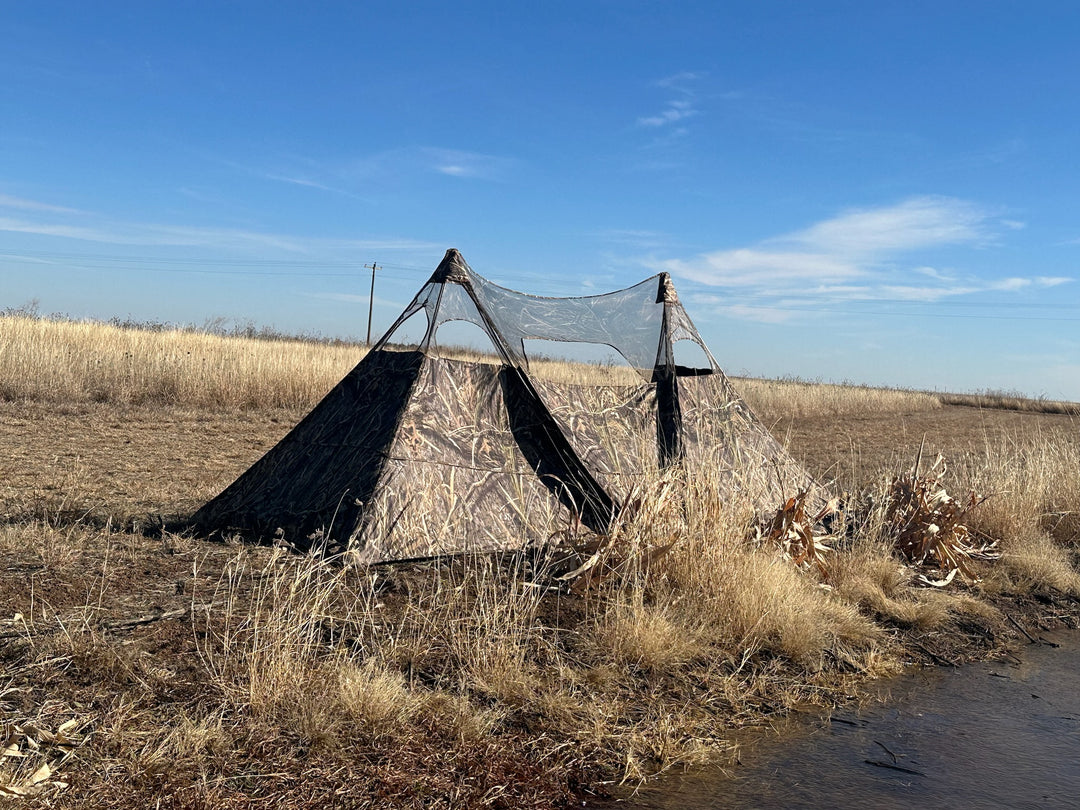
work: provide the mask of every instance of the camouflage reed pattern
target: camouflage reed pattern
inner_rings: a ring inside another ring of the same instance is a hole
[[[792,491],[814,488],[812,478],[796,464],[747,407],[708,352],[665,273],[612,294],[568,299],[540,298],[501,288],[475,274],[451,249],[426,285],[370,353],[289,435],[191,519],[199,529],[278,538],[301,547],[321,546],[368,563],[468,552],[507,551],[554,541],[570,524],[603,535],[618,516],[619,506],[661,468],[674,465],[714,470],[733,496],[745,497],[747,485],[771,506]],[[530,374],[525,341],[535,338],[604,344],[618,351],[637,373],[584,375]],[[493,354],[470,361],[441,356],[435,336],[439,326],[451,320],[471,321],[491,337]],[[401,351],[389,341],[403,321],[424,313],[428,331],[415,349]],[[688,340],[698,345],[709,367],[691,369],[676,365],[673,341]]]

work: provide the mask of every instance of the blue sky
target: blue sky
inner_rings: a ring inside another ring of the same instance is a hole
[[[460,249],[475,271],[509,287],[550,295],[587,294],[628,285],[662,269],[672,271],[685,304],[721,364],[730,372],[956,390],[1005,389],[1080,401],[1080,6],[1070,2],[669,2],[59,3],[0,3],[0,309],[37,299],[44,312],[198,323],[217,317],[327,335],[364,337],[369,277],[361,265],[379,262],[374,331],[385,329],[451,245]]]

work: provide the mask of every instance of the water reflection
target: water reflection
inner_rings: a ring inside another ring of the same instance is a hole
[[[870,807],[1071,808],[1080,806],[1080,635],[1060,634],[1051,636],[1061,647],[1027,646],[1020,663],[997,662],[972,665],[953,670],[925,670],[889,682],[889,701],[852,714],[839,713],[832,719],[790,723],[777,735],[760,733],[743,748],[742,764],[724,773],[709,771],[678,775],[646,787],[618,807],[654,810],[729,808]]]

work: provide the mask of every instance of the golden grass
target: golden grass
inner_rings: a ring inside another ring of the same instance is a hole
[[[734,385],[759,417],[770,423],[789,418],[838,417],[848,415],[922,411],[939,409],[944,406],[938,395],[910,390],[807,382],[795,380],[770,380],[755,378],[733,378]]]
[[[325,394],[365,354],[362,347],[329,345],[299,341],[267,341],[227,337],[188,331],[150,332],[91,322],[54,321],[21,317],[0,317],[0,399],[60,402],[96,401],[123,404],[168,403],[196,408],[296,407],[312,404]]]
[[[1024,412],[1054,414],[1080,415],[1080,403],[1047,399],[1043,397],[1026,397],[1018,393],[989,391],[968,394],[944,393],[937,395],[944,404],[988,409],[1020,411]]]
[[[95,401],[122,404],[169,404],[202,409],[311,407],[366,354],[364,346],[327,344],[300,340],[265,340],[223,336],[187,330],[147,331],[94,322],[60,321],[16,316],[0,316],[0,399],[55,402]],[[937,395],[901,390],[741,378],[735,385],[760,417],[772,422],[780,418],[923,410],[942,407]],[[641,379],[630,367],[538,360],[531,363],[531,371],[542,379],[581,384],[637,385]],[[491,357],[466,349],[445,346],[440,351],[447,356],[482,361]]]
[[[894,672],[899,662],[892,631],[944,633],[953,616],[993,623],[997,612],[974,590],[917,588],[913,572],[889,552],[878,512],[870,511],[846,546],[829,555],[828,576],[798,569],[776,549],[749,540],[747,506],[720,500],[707,472],[680,478],[670,472],[644,492],[640,511],[620,527],[611,548],[611,573],[579,597],[549,590],[520,566],[489,557],[373,569],[344,568],[322,559],[268,548],[221,549],[229,558],[217,568],[198,542],[173,538],[165,545],[113,530],[34,523],[4,527],[0,548],[9,557],[30,543],[42,548],[52,586],[71,580],[73,570],[89,571],[73,585],[84,597],[66,607],[47,601],[12,606],[24,612],[22,652],[10,673],[16,686],[47,672],[49,701],[93,732],[75,759],[57,767],[85,802],[129,808],[159,800],[224,807],[239,800],[236,784],[278,785],[253,805],[315,800],[309,779],[359,804],[429,805],[417,792],[434,783],[452,799],[433,806],[521,806],[525,794],[554,803],[561,774],[586,771],[632,782],[669,768],[727,757],[729,731],[760,715],[760,708],[834,699],[845,689],[844,668],[868,675]],[[102,629],[100,617],[111,617],[156,553],[192,560],[180,636],[195,640],[195,655],[145,647]],[[1055,578],[1005,558],[1001,576],[990,571],[991,591],[1060,587]],[[1039,526],[1039,516],[1023,511],[1052,497],[1009,505],[997,528]],[[1013,464],[994,463],[1015,486],[1024,464],[1017,455]],[[172,696],[176,684],[193,678],[201,685],[182,700]],[[496,781],[506,802],[488,802],[484,782]],[[292,774],[289,788],[275,774]]]
[[[807,700],[828,704],[853,688],[850,679],[895,671],[906,656],[904,644],[948,637],[954,619],[994,626],[1000,619],[991,601],[1005,594],[1080,592],[1072,559],[1080,539],[1080,448],[1036,435],[952,461],[956,491],[995,495],[972,513],[972,529],[999,540],[1002,560],[979,563],[983,583],[937,590],[920,587],[916,572],[893,554],[886,525],[886,478],[848,505],[847,529],[823,570],[800,570],[777,549],[750,539],[752,490],[744,502],[725,500],[710,470],[667,471],[643,485],[640,509],[617,528],[593,585],[571,593],[544,575],[544,559],[469,557],[420,565],[353,568],[270,548],[220,546],[166,534],[161,539],[70,519],[62,506],[86,488],[95,471],[77,468],[36,517],[0,525],[0,553],[17,574],[0,578],[7,613],[0,616],[6,674],[0,697],[6,712],[54,729],[75,717],[87,739],[41,788],[42,799],[84,806],[316,806],[545,807],[568,801],[570,781],[636,781],[672,767],[725,758],[731,729]],[[49,401],[174,402],[207,409],[310,404],[356,362],[361,350],[178,333],[130,333],[107,326],[0,318],[0,391],[4,397]],[[814,392],[807,383],[741,384],[763,415],[874,413],[938,407],[908,392]]]
[[[998,539],[1003,564],[994,569],[995,577],[1007,579],[1010,587],[1038,588],[1045,586],[1080,596],[1080,579],[1074,567],[1075,552],[1080,545],[1080,444],[1063,442],[1037,435],[988,448],[985,462],[973,463],[969,458],[957,471],[958,477],[974,490],[991,497],[971,513],[971,528]]]

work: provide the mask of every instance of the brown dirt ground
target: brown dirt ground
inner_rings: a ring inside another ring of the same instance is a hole
[[[931,461],[940,452],[949,460],[965,454],[983,455],[987,450],[1039,436],[1070,441],[1080,440],[1080,420],[1073,416],[983,409],[960,406],[947,406],[942,409],[903,413],[866,414],[841,417],[823,417],[789,420],[770,426],[776,436],[786,443],[792,453],[810,472],[824,480],[838,480],[843,487],[851,482],[864,483],[881,473],[909,469],[925,440],[924,456]]]
[[[0,518],[43,516],[36,510],[51,507],[70,511],[91,509],[119,519],[156,514],[174,515],[190,512],[225,486],[282,437],[304,414],[280,410],[207,412],[158,407],[128,407],[88,403],[60,405],[34,402],[1,402],[0,411]]]

